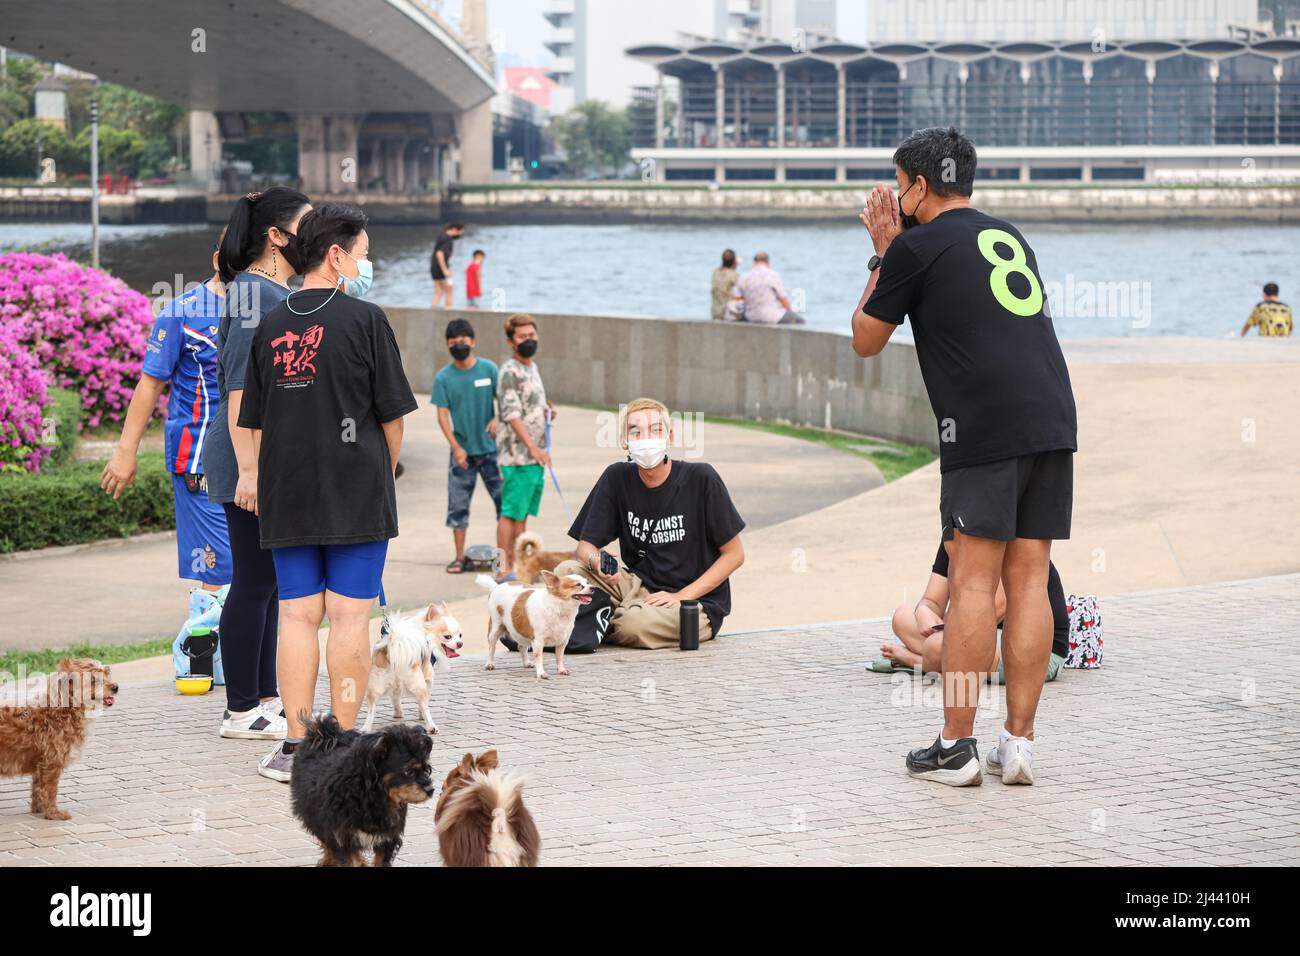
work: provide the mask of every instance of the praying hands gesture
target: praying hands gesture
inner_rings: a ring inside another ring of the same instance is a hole
[[[877,184],[867,198],[867,202],[859,217],[871,236],[877,255],[883,256],[895,237],[902,233],[898,203],[891,188],[883,184]]]

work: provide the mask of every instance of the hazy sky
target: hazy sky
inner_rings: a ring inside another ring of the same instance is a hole
[[[547,65],[553,60],[553,55],[542,45],[551,27],[543,17],[544,0],[488,0],[489,27],[494,47],[498,47],[499,59],[506,64],[533,65]],[[837,7],[837,33],[841,39],[860,42],[866,34],[866,0],[839,0]],[[441,7],[445,16],[458,22],[461,12],[461,0],[442,0]],[[592,2],[611,3],[641,2],[639,0],[592,0]],[[436,0],[430,0],[437,6]]]

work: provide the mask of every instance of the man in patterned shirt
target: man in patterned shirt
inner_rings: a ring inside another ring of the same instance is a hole
[[[1269,282],[1263,288],[1263,300],[1256,305],[1242,329],[1241,335],[1245,336],[1252,327],[1257,328],[1260,337],[1290,337],[1293,329],[1293,317],[1291,307],[1278,300],[1279,288],[1276,283]]]
[[[515,541],[526,529],[527,518],[538,514],[545,481],[545,469],[551,462],[545,447],[548,418],[555,419],[555,409],[547,399],[540,373],[533,359],[538,347],[536,320],[526,313],[516,313],[506,321],[505,333],[514,353],[500,368],[497,393],[499,418],[497,435],[498,459],[502,476],[501,505],[497,543],[502,549],[502,579],[513,574]]]

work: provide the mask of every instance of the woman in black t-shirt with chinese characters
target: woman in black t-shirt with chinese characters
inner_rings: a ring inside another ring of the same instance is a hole
[[[319,661],[317,631],[326,613],[330,621],[328,664],[332,713],[346,730],[354,725],[369,672],[368,617],[379,590],[388,541],[398,533],[393,470],[400,450],[403,416],[417,408],[388,319],[379,307],[360,298],[369,290],[372,276],[365,214],[353,206],[324,203],[303,217],[297,232],[305,274],[303,287],[266,315],[253,340],[239,425],[252,430],[258,459],[257,488],[262,547],[272,551],[279,583],[281,616],[278,670],[288,727],[286,742],[262,760],[262,775],[287,782],[295,748],[304,731],[298,714],[311,710]]]

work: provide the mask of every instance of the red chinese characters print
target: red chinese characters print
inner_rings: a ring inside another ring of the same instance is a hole
[[[273,366],[280,368],[281,380],[301,380],[313,378],[317,370],[313,362],[319,353],[323,337],[323,326],[313,325],[300,335],[288,329],[280,337],[270,342],[273,353]]]

